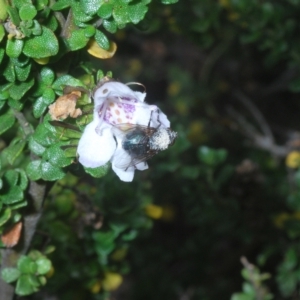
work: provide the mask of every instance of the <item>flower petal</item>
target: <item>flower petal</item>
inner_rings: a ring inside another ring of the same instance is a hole
[[[131,182],[133,180],[135,168],[133,167],[129,167],[126,171],[123,169],[118,168],[113,165],[112,164],[112,168],[116,174],[120,179],[121,180],[125,182]]]
[[[113,157],[112,157],[111,161],[112,165],[112,168],[121,180],[126,182],[130,182],[133,180],[135,168],[134,166],[129,166],[132,160],[131,156],[122,148],[122,142],[120,138],[116,137],[118,145]]]
[[[150,126],[156,128],[160,126],[162,126],[166,128],[170,128],[170,122],[167,117],[160,109],[156,107],[156,110],[153,110],[151,117],[151,121]]]
[[[146,93],[145,92],[143,93],[136,91],[134,91],[134,93],[136,97],[140,102],[144,102],[145,96],[146,98]]]
[[[132,91],[128,86],[119,82],[113,81],[109,81],[107,82],[106,82],[99,88],[96,91],[93,98],[94,98],[95,106],[97,106],[102,105],[109,95],[109,97],[114,96],[120,97],[127,96],[130,98],[133,98],[138,100],[142,102],[144,100],[146,93],[143,97],[142,93]]]
[[[111,130],[111,126],[107,125],[101,127],[101,135],[97,134],[96,129],[99,121],[95,118],[91,123],[87,125],[81,138],[79,142],[77,151],[79,155],[79,162],[84,166],[93,168],[101,166],[107,163],[111,158],[116,148],[116,143],[113,137]]]
[[[150,106],[145,104],[141,104],[136,106],[136,109],[131,120],[131,124],[143,125],[146,126],[149,124],[150,118],[152,119],[151,114],[152,110],[151,112]]]
[[[148,169],[148,164],[145,162],[141,162],[137,164],[136,165],[135,167],[137,167],[135,168],[141,171]]]

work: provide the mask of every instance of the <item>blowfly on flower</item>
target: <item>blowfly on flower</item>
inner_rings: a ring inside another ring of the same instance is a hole
[[[90,168],[94,168],[105,165],[110,160],[112,168],[122,181],[132,182],[135,170],[144,170],[148,168],[146,161],[158,152],[166,149],[174,143],[177,134],[170,129],[170,123],[167,117],[157,106],[148,104],[144,102],[146,94],[132,90],[126,85],[111,79],[98,84],[93,94],[94,102],[94,118],[92,122],[87,125],[78,145],[79,162],[84,166]]]

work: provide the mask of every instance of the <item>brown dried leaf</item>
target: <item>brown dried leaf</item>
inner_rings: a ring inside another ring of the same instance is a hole
[[[10,228],[6,231],[4,233],[1,237],[1,239],[3,243],[6,247],[10,248],[16,245],[18,242],[20,238],[22,227],[22,222],[17,222],[19,223],[16,223]]]
[[[73,118],[76,118],[82,114],[82,113],[81,109],[77,108],[76,110],[76,104],[77,100],[81,97],[81,92],[76,90],[70,93],[59,97],[54,103],[49,106],[49,111],[52,120],[63,120],[67,118],[69,116]]]

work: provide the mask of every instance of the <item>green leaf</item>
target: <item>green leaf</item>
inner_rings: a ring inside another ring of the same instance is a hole
[[[72,1],[66,0],[60,0],[56,2],[51,6],[51,9],[55,11],[62,10],[66,8],[70,7],[70,6],[72,3]]]
[[[42,81],[45,85],[51,86],[55,79],[55,74],[52,69],[45,67],[43,68],[42,69],[40,73]]]
[[[0,65],[2,61],[5,53],[5,50],[1,48],[0,49]]]
[[[10,209],[12,210],[16,210],[23,207],[26,207],[28,204],[26,200],[22,201],[21,201],[15,204],[10,204]],[[15,214],[14,217],[16,216]]]
[[[40,282],[37,276],[32,274],[29,276],[29,278],[30,284],[38,290],[39,285],[40,287]]]
[[[47,280],[45,276],[39,276],[38,278],[40,285],[45,285],[47,282]]]
[[[70,50],[74,51],[82,48],[86,46],[90,38],[86,37],[85,31],[84,29],[80,29],[78,30],[74,30],[71,35],[66,41]]]
[[[9,129],[13,126],[15,121],[15,117],[12,115],[13,114],[9,112],[1,116],[0,117],[0,125],[1,123],[0,130],[0,135],[7,131]]]
[[[26,142],[25,140],[21,140],[18,138],[14,138],[16,139],[13,139],[9,146],[5,149],[5,153],[8,161],[12,166],[16,159],[22,152],[26,144]]]
[[[7,101],[2,101],[1,98],[1,92],[0,95],[0,110],[1,110],[3,106],[4,108],[4,106],[6,102]]]
[[[106,19],[110,17],[111,17],[113,9],[113,5],[110,3],[103,2],[103,3],[99,9],[97,13],[101,18]]]
[[[254,300],[253,296],[242,293],[236,293],[232,295],[230,299],[231,300]]]
[[[37,270],[38,274],[43,275],[49,272],[51,268],[52,265],[50,260],[45,257],[40,257],[40,258],[36,260],[37,268]]]
[[[88,14],[90,15],[94,15],[96,13],[100,6],[103,0],[80,0],[80,3],[83,11]]]
[[[110,47],[110,43],[106,36],[100,31],[98,30],[97,29],[94,37],[98,45],[102,48],[106,50],[108,50]]]
[[[161,0],[162,4],[169,5],[169,4],[173,4],[178,2],[178,0]]]
[[[60,168],[52,165],[51,163],[47,162],[42,162],[41,166],[42,178],[43,179],[49,181],[53,181],[61,179],[65,176],[65,172]]]
[[[9,106],[13,109],[20,111],[23,108],[24,104],[23,102],[10,98],[9,100],[8,98],[8,102],[7,102]]]
[[[43,159],[48,160],[53,166],[62,167],[60,168],[65,167],[69,165],[73,162],[73,158],[67,157],[65,155],[64,151],[60,148],[62,144],[63,143],[58,143],[54,145],[53,145],[46,150],[43,156]]]
[[[9,89],[12,85],[12,83],[10,83],[0,86],[0,100],[5,100],[9,98]]]
[[[49,1],[47,0],[38,0],[34,3],[36,3],[35,6],[38,11],[41,10],[45,9],[45,8],[48,4]]]
[[[117,4],[119,5],[115,5],[113,11],[113,17],[116,22],[119,26],[120,23],[121,25],[124,24],[128,23],[130,21],[128,13],[128,6],[124,4],[123,5]]]
[[[55,81],[52,86],[53,89],[58,92],[60,91],[62,95],[62,92],[65,86],[84,87],[86,86],[79,80],[69,75],[64,75],[55,80]]]
[[[115,21],[113,21],[103,20],[103,26],[107,31],[111,33],[115,33],[117,30],[117,25]]]
[[[109,167],[109,165],[107,164],[105,165],[100,167],[94,168],[88,168],[84,167],[85,171],[89,174],[95,178],[100,178],[107,174]]]
[[[134,229],[131,230],[127,233],[122,235],[122,240],[125,241],[131,241],[135,239],[138,235],[138,231]]]
[[[145,5],[141,3],[138,4],[129,6],[128,8],[128,12],[129,16],[130,19],[133,24],[136,24],[142,20],[143,20],[145,15],[148,10],[148,7]]]
[[[29,257],[33,260],[35,261],[40,258],[43,257],[44,257],[42,253],[40,251],[36,250],[32,250],[28,253],[28,257]]]
[[[26,168],[26,172],[30,180],[35,181],[41,178],[42,177],[41,166],[41,160],[36,160],[29,163]]]
[[[5,68],[3,72],[3,74],[6,80],[10,82],[15,82],[16,79],[14,65],[11,60],[10,60],[6,67]]]
[[[0,24],[0,43],[5,35],[5,30],[3,24]]]
[[[40,144],[31,136],[29,140],[29,145],[28,145],[30,150],[35,154],[39,156],[41,156],[44,152],[46,149],[45,147]]]
[[[13,24],[17,26],[19,26],[20,22],[19,14],[17,9],[15,8],[17,7],[8,6],[7,9],[7,11]]]
[[[7,40],[6,47],[6,53],[9,57],[16,58],[21,54],[24,45],[24,41],[21,39],[10,39],[12,40]]]
[[[64,148],[64,153],[65,157],[73,158],[76,157],[77,149],[77,147],[75,146],[71,146],[69,147],[65,149]]]
[[[33,106],[33,113],[36,118],[39,118],[45,111],[48,107],[55,99],[55,92],[50,88],[46,88],[43,93],[42,97],[39,97],[35,102]]]
[[[11,215],[11,208],[7,208],[3,210],[1,210],[0,215],[0,226],[2,226],[4,224],[10,219]]]
[[[107,255],[112,252],[115,247],[115,242],[114,242],[118,235],[118,232],[114,231],[108,231],[106,232],[94,232],[94,234],[92,234],[92,236],[96,243],[96,247],[95,250],[96,250],[98,254],[106,256]]]
[[[47,147],[53,144],[57,141],[55,137],[51,131],[46,127],[44,123],[40,124],[39,124],[35,131],[33,135],[33,138],[41,145]]]
[[[82,135],[82,132],[72,127],[68,128],[68,124],[63,122],[59,123],[59,121],[55,122],[58,124],[67,124],[64,126],[55,126],[55,128],[57,135],[60,139],[61,140],[78,139],[80,139]],[[54,122],[53,124],[55,124]],[[71,126],[73,126],[72,124]]]
[[[16,8],[20,9],[23,5],[30,4],[31,2],[31,0],[14,0],[13,3]]]
[[[22,189],[18,186],[13,186],[15,187],[10,187],[10,188],[7,193],[3,194],[0,193],[0,200],[5,204],[12,204],[18,202],[22,200],[24,195]]]
[[[44,25],[48,28],[54,32],[58,27],[58,22],[56,18],[52,15],[50,17]]]
[[[19,67],[23,67],[29,64],[31,63],[29,62],[31,62],[29,58],[25,56],[23,56],[16,58],[12,58],[10,59],[11,61],[14,65]]]
[[[2,278],[5,282],[10,283],[11,283],[17,280],[21,274],[19,270],[16,268],[4,268],[2,272]]]
[[[43,58],[56,55],[58,53],[59,47],[58,41],[55,34],[49,29],[43,26],[42,27],[42,34],[39,36],[35,36],[25,41],[25,46],[24,44],[23,52],[26,56],[34,58]]]
[[[26,173],[23,169],[17,169],[15,170],[19,173],[18,186],[23,190],[25,190],[28,184],[28,179]]]
[[[205,146],[203,146],[199,148],[198,152],[198,156],[200,160],[201,161],[209,166],[216,166],[223,162],[226,159],[227,155],[227,151],[223,149],[216,150]]]
[[[17,80],[22,81],[26,81],[30,73],[32,64],[30,62],[27,66],[23,67],[15,66],[15,73]]]
[[[29,91],[34,84],[34,80],[33,78],[27,82],[16,83],[11,86],[9,90],[10,97],[15,100],[19,100],[25,95],[27,91]]]
[[[24,296],[29,295],[37,291],[35,287],[31,285],[30,278],[31,276],[26,274],[22,274],[19,278],[17,282],[15,293],[20,296]]]
[[[17,263],[17,266],[21,273],[34,274],[37,270],[37,266],[35,262],[29,257],[24,255],[22,255],[19,259]]]
[[[75,2],[73,2],[71,6],[72,8],[73,15],[75,20],[75,23],[78,25],[80,25],[76,23],[80,22],[84,23],[90,21],[92,18],[92,16],[85,14],[85,10],[84,12],[81,5],[81,3]]]
[[[5,174],[4,177],[5,181],[11,185],[12,186],[16,185],[18,181],[18,172],[13,169],[10,169],[12,170],[8,170]]]
[[[89,38],[95,35],[96,31],[95,27],[91,25],[90,25],[85,28],[84,29],[84,33],[87,38]]]
[[[33,106],[33,114],[35,118],[37,118],[41,117],[47,108],[48,106],[47,102],[46,104],[43,97],[39,97],[35,102]]]
[[[26,4],[21,7],[19,11],[19,15],[22,21],[23,20],[31,20],[36,16],[37,12],[37,11],[34,5],[30,4]]]

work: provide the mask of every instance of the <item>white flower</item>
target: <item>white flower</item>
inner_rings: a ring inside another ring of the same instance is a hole
[[[87,125],[79,142],[77,151],[79,155],[79,161],[83,166],[93,168],[105,165],[109,161],[111,161],[113,170],[119,177],[123,181],[131,182],[133,179],[135,169],[144,170],[149,167],[144,161],[133,165],[131,156],[123,149],[121,137],[115,134],[113,129],[117,124],[141,125],[157,128],[159,126],[166,128],[170,128],[170,123],[165,114],[160,111],[156,106],[144,103],[145,93],[132,91],[127,85],[114,81],[108,81],[97,88],[94,94],[94,118],[92,122]]]

